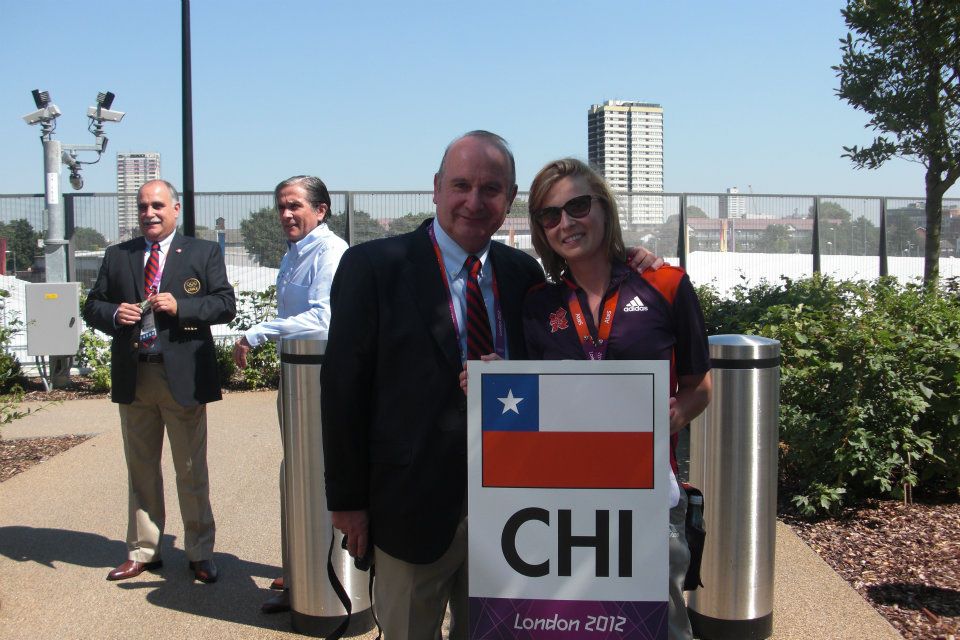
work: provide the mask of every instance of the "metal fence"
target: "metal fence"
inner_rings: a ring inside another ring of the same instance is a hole
[[[911,198],[776,194],[658,193],[629,193],[617,197],[627,246],[642,245],[671,262],[685,267],[695,284],[711,283],[722,293],[737,285],[755,283],[761,279],[800,278],[818,271],[845,279],[868,279],[887,274],[906,280],[922,277],[925,234],[924,198]],[[197,235],[223,243],[229,276],[238,291],[260,291],[275,283],[277,265],[285,247],[273,207],[273,192],[208,192],[195,194]],[[431,191],[331,192],[332,206],[331,229],[353,244],[406,232],[436,213]],[[123,239],[116,193],[65,194],[66,231],[71,244],[69,273],[87,289],[93,284],[106,246]],[[43,198],[41,194],[0,194],[0,237],[11,232],[10,223],[25,219],[39,236],[47,230]],[[945,199],[941,244],[941,276],[960,277],[960,199]],[[0,276],[0,287],[11,291],[7,306],[22,318],[22,280],[42,279],[42,250],[39,246],[8,241],[6,265],[13,264],[17,248],[37,254],[35,269],[18,271],[18,279]],[[527,192],[520,192],[496,239],[532,253],[527,215]]]
[[[671,261],[686,267],[695,283],[716,280],[722,290],[725,273],[735,275],[736,280],[803,276],[819,271],[845,278],[871,278],[887,273],[904,278],[921,276],[925,234],[924,198],[855,197],[847,196],[690,193],[632,194],[620,196],[621,221],[628,245],[642,245]],[[272,224],[273,192],[212,192],[195,194],[197,236],[222,241],[233,281],[242,290],[263,290],[275,281],[276,256],[284,252],[283,237]],[[353,244],[409,231],[436,212],[431,192],[417,191],[372,192],[332,192],[332,229]],[[66,227],[72,243],[71,272],[87,288],[95,279],[104,246],[122,240],[116,193],[65,194]],[[47,229],[42,196],[38,194],[0,195],[0,224],[23,219],[40,235]],[[941,250],[943,275],[958,275],[954,267],[960,239],[960,199],[945,199]],[[532,252],[527,219],[527,193],[521,192],[496,239]],[[264,236],[276,246],[271,256],[256,252],[254,238]],[[8,263],[12,257],[8,241]]]

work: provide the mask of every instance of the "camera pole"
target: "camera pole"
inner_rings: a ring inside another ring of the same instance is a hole
[[[44,240],[46,282],[68,282],[67,247],[68,243],[64,236],[65,227],[60,180],[60,166],[62,154],[62,144],[52,137],[53,124],[44,122],[41,138],[44,152],[44,188],[47,219],[47,229]]]
[[[89,124],[88,129],[95,137],[95,145],[65,145],[54,139],[53,135],[56,128],[56,120],[61,114],[59,108],[51,102],[47,91],[33,90],[33,97],[37,110],[22,117],[28,125],[40,124],[44,159],[44,191],[47,222],[47,229],[43,244],[45,261],[45,281],[49,283],[62,283],[70,281],[68,270],[68,242],[65,236],[65,216],[61,184],[61,163],[68,165],[71,170],[69,179],[72,187],[78,190],[82,188],[81,164],[98,163],[109,142],[103,132],[103,122],[121,122],[124,112],[109,111],[115,95],[111,92],[99,93],[96,106],[88,109]],[[71,355],[55,356],[50,355],[50,375],[52,382],[48,383],[42,364],[37,364],[48,391],[57,381],[68,381],[72,359]],[[77,157],[77,151],[94,151],[97,155],[96,160],[81,162]]]

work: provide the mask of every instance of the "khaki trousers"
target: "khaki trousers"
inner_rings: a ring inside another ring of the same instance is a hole
[[[215,537],[215,525],[209,498],[206,416],[205,404],[185,407],[177,403],[170,394],[163,364],[138,363],[136,398],[131,404],[119,404],[121,428],[128,471],[128,526],[126,539],[129,559],[140,562],[158,561],[165,522],[165,511],[161,465],[164,427],[167,433],[176,474],[176,483],[184,530],[184,549],[189,560],[196,561],[212,558]]]
[[[385,640],[436,640],[441,637],[441,628],[448,601],[451,614],[450,640],[467,640],[468,634],[467,518],[463,518],[448,549],[440,559],[431,564],[411,564],[395,558],[375,546],[376,578],[374,584],[374,610],[383,630]]]

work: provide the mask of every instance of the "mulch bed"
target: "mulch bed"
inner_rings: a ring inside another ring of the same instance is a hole
[[[67,436],[18,439],[10,440],[0,440],[0,483],[17,474],[64,451],[85,441],[92,436],[86,435],[69,435]]]
[[[906,638],[912,640],[956,640],[960,635],[960,504],[953,502],[905,505],[897,501],[884,500],[845,510],[838,518],[812,521],[786,516],[782,517],[796,533],[880,612]]]
[[[909,640],[958,640],[960,636],[960,503],[955,500],[905,506],[898,501],[872,501],[863,506],[848,509],[835,518],[812,520],[796,517],[787,511],[781,518],[840,575],[844,578]],[[86,440],[88,435],[0,441],[0,482]],[[50,401],[103,397],[109,394],[94,392],[88,379],[75,377],[70,388],[46,392],[38,379],[27,382],[25,400]],[[224,391],[244,391],[229,388]]]
[[[24,401],[52,402],[85,398],[109,398],[109,391],[97,391],[89,378],[81,376],[72,376],[69,386],[63,388],[57,387],[48,392],[39,378],[28,378],[22,386],[24,390]]]

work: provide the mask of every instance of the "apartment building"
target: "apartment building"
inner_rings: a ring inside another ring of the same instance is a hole
[[[663,223],[664,208],[662,195],[663,189],[663,109],[660,104],[618,100],[608,100],[603,103],[592,105],[588,112],[588,158],[590,163],[601,172],[611,187],[621,198],[621,222],[626,226]]]
[[[147,181],[160,179],[161,175],[160,162],[160,154],[156,152],[141,152],[139,153],[117,153],[117,160],[118,237],[120,241],[132,238],[139,234],[136,197],[139,187]]]

